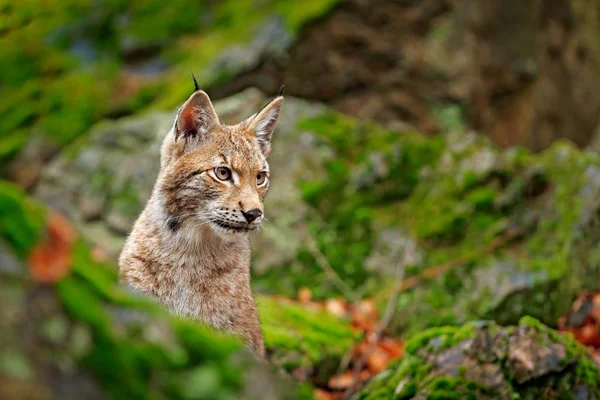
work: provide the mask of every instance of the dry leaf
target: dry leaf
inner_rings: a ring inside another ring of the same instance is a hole
[[[383,370],[387,365],[389,363],[390,359],[386,352],[378,347],[374,347],[368,356],[366,360],[366,364],[370,372],[374,374],[379,372]]]
[[[385,351],[389,355],[390,360],[401,357],[404,352],[404,345],[402,341],[398,339],[387,338],[383,338],[379,343],[379,347]]]
[[[340,390],[346,389],[358,383],[356,377],[354,375],[352,370],[349,370],[341,374],[331,377],[328,382],[328,386],[333,389]]]
[[[93,261],[100,263],[105,262],[109,260],[108,251],[107,253],[106,249],[101,246],[95,245],[91,250],[90,255]]]
[[[372,375],[366,370],[361,370],[357,377],[351,369],[341,374],[331,377],[328,382],[328,386],[332,389],[337,390],[344,390],[348,388],[353,386],[357,386],[361,382],[366,380]]]
[[[367,332],[372,332],[377,328],[378,322],[378,313],[376,308],[372,300],[365,300],[353,305],[351,311],[351,319],[354,326]]]
[[[345,316],[347,311],[347,305],[344,299],[336,298],[338,299],[330,299],[326,300],[325,305],[325,309],[330,313],[336,316],[341,317]]]
[[[343,398],[340,396],[344,394],[327,392],[327,391],[320,389],[315,389],[313,393],[315,400],[337,400]]]
[[[312,298],[312,294],[309,288],[305,287],[301,287],[298,292],[298,299],[300,303],[306,304],[310,302]]]
[[[76,236],[76,232],[67,220],[58,213],[52,212],[48,215],[47,222],[47,233],[45,238],[33,248],[28,259],[28,263],[30,271],[34,279],[39,282],[46,283],[56,282],[68,274],[71,266],[72,259],[72,249]]]

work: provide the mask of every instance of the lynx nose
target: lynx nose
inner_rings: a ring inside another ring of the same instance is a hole
[[[253,222],[253,221],[262,216],[262,212],[261,210],[256,208],[257,209],[253,209],[246,212],[242,211],[242,213],[245,218],[248,222],[249,223]]]

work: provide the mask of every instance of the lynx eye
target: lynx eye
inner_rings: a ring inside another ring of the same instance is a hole
[[[229,168],[225,167],[215,167],[214,172],[215,176],[220,180],[225,181],[230,180],[232,176],[231,170]]]
[[[266,173],[264,172],[259,172],[257,175],[257,185],[259,186],[263,184],[265,182],[266,178]]]

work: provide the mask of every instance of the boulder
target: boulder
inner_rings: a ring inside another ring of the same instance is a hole
[[[461,327],[449,327],[435,328],[421,333],[406,343],[405,356],[374,378],[357,398],[361,400],[388,399],[404,400],[459,399],[490,399],[500,400],[523,399],[561,399],[596,400],[600,398],[600,368],[589,356],[586,349],[568,335],[559,333],[546,327],[534,319],[526,317],[516,326],[502,327],[491,321],[471,322]]]
[[[390,328],[391,332],[411,334],[432,326],[463,323],[471,319],[493,319],[501,323],[514,324],[524,315],[531,315],[553,326],[580,290],[593,287],[597,274],[597,245],[600,234],[595,217],[600,205],[597,174],[600,169],[600,156],[578,150],[570,143],[560,142],[538,155],[522,149],[499,150],[485,138],[466,132],[457,132],[428,138],[411,129],[393,130],[335,113],[324,106],[287,96],[276,134],[270,161],[274,179],[265,206],[268,221],[254,239],[253,282],[256,291],[294,296],[303,285],[309,287],[316,299],[340,295],[351,297],[372,296],[383,306],[393,289],[397,268],[403,269],[410,283],[400,295],[397,312]],[[84,138],[69,147],[46,167],[34,195],[66,214],[89,240],[115,258],[129,229],[149,195],[157,173],[159,144],[173,122],[174,109],[100,123]],[[247,117],[268,100],[258,90],[251,89],[215,103],[225,122],[235,122]]]
[[[176,318],[150,299],[130,292],[118,285],[115,264],[99,260],[100,255],[90,249],[83,239],[76,234],[65,219],[28,197],[16,186],[0,180],[0,302],[0,399],[101,399],[116,398],[139,399],[167,398],[174,399],[291,399],[312,397],[309,385],[297,385],[273,366],[290,371],[299,367],[316,374],[325,366],[338,362],[358,336],[347,321],[312,310],[266,297],[257,298],[270,363],[256,359],[238,339],[210,330],[195,322]]]

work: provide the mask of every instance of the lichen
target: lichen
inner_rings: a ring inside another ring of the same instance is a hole
[[[362,400],[381,399],[499,399],[572,399],[576,390],[587,390],[591,399],[600,396],[600,369],[589,356],[586,350],[570,336],[556,332],[531,317],[523,317],[517,327],[502,328],[492,322],[470,323],[462,327],[449,327],[433,328],[414,337],[406,343],[406,354],[373,379],[358,397]],[[559,371],[549,370],[539,376],[535,375],[525,380],[519,380],[516,368],[510,360],[514,360],[509,343],[517,344],[529,338],[541,349],[526,348],[534,354],[544,354],[548,346],[562,345],[566,350]],[[443,356],[444,352],[457,346],[462,357]],[[473,370],[479,368],[476,363],[486,363],[488,374],[479,375]],[[489,382],[497,387],[489,387],[483,382]],[[470,357],[476,357],[475,365]],[[490,363],[497,367],[490,368]]]
[[[0,279],[1,292],[8,296],[15,284],[23,294],[35,289],[36,296],[45,293],[44,307],[52,313],[38,321],[35,314],[23,314],[9,308],[19,306],[20,302],[3,302],[16,317],[10,323],[17,342],[0,342],[0,354],[4,355],[0,369],[24,380],[38,379],[36,385],[48,385],[37,371],[58,363],[67,363],[71,372],[91,374],[105,396],[117,399],[178,399],[239,398],[253,382],[249,382],[250,371],[263,369],[244,347],[239,339],[217,334],[197,323],[176,318],[150,299],[130,292],[117,284],[117,270],[113,264],[94,261],[87,243],[79,240],[74,244],[70,274],[44,289],[24,278]],[[23,261],[44,233],[46,208],[28,198],[23,191],[11,184],[0,181],[0,237]],[[326,352],[325,343],[334,350],[350,343],[355,334],[339,325],[327,325],[320,315],[305,314],[293,307],[271,305],[263,309],[264,318],[269,319],[268,310],[275,309],[287,336],[296,328],[299,335],[296,339],[304,338],[307,342],[297,345],[311,360],[318,359],[318,351]],[[311,394],[305,387],[297,389],[265,371],[269,381],[260,383],[270,386],[284,398],[307,398]],[[18,318],[27,318],[26,322],[36,335],[27,334],[27,341],[19,344],[19,333],[25,323]],[[40,359],[30,350],[34,346],[41,346],[45,358]],[[59,344],[65,332],[71,332],[70,343]],[[267,340],[271,343],[280,343],[269,333]],[[44,347],[49,339],[53,346]],[[276,349],[283,354],[286,349]],[[272,319],[269,326],[276,326]]]
[[[589,286],[597,272],[599,230],[594,219],[600,163],[598,156],[580,151],[567,143],[557,143],[542,154],[533,154],[523,149],[497,149],[485,138],[460,131],[428,138],[411,131],[399,132],[327,111],[314,117],[299,120],[297,130],[314,135],[314,151],[326,154],[323,173],[296,183],[311,211],[305,222],[319,249],[342,280],[359,295],[375,297],[377,304],[384,306],[391,292],[389,273],[393,266],[367,267],[377,240],[385,229],[400,233],[405,240],[416,244],[419,256],[405,266],[407,278],[418,279],[418,283],[399,295],[397,313],[389,329],[398,334],[412,334],[432,326],[461,324],[472,319],[494,319],[503,324],[516,323],[521,316],[529,314],[551,325],[566,310],[578,291]],[[316,298],[340,294],[308,247],[302,245],[291,263],[255,274],[258,282],[269,282],[260,286],[293,296],[301,286],[308,286]],[[394,257],[387,257],[386,262],[393,263]]]
[[[192,0],[175,0],[168,3],[156,0],[135,4],[120,0],[98,5],[92,2],[75,0],[59,1],[31,1],[26,8],[7,4],[2,6],[2,15],[0,49],[3,55],[0,61],[2,96],[0,100],[0,117],[4,121],[0,130],[0,165],[4,164],[21,151],[32,137],[43,138],[52,148],[61,147],[85,133],[92,124],[109,115],[122,115],[152,107],[172,107],[184,101],[190,91],[189,73],[193,70],[204,88],[226,79],[238,71],[225,68],[214,68],[213,64],[221,53],[233,46],[247,44],[267,18],[274,16],[281,18],[292,39],[305,23],[328,12],[340,0],[326,0],[292,3],[277,0],[263,1],[224,1],[214,5]],[[128,65],[134,68],[145,65],[152,76],[146,78],[144,70],[134,78],[122,72]]]

